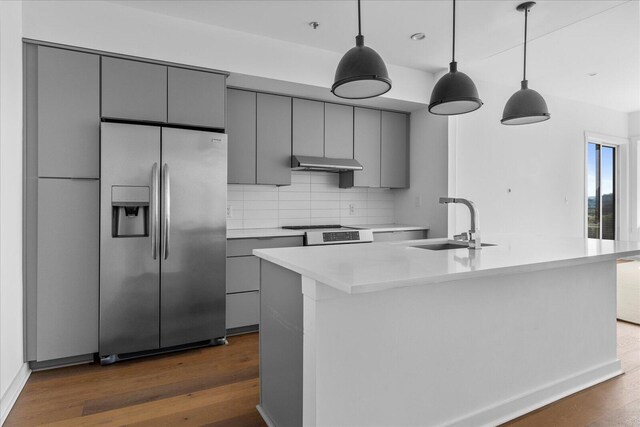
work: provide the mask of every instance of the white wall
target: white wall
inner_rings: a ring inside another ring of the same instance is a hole
[[[430,225],[429,237],[447,237],[447,210],[445,206],[438,204],[438,198],[448,194],[448,125],[447,118],[430,114],[426,108],[411,113],[410,141],[410,188],[406,190],[396,190],[396,219],[398,223],[416,225]]]
[[[22,275],[22,86],[22,34],[21,23],[22,3],[13,1],[0,1],[0,237],[0,417],[4,420],[26,377],[27,371],[26,366],[23,362],[23,298]]]
[[[521,126],[505,126],[500,124],[503,106],[516,89],[484,82],[476,81],[480,95],[485,104],[480,110],[456,118],[456,155],[455,196],[469,198],[477,203],[481,216],[481,230],[485,233],[497,232],[584,237],[584,205],[585,131],[620,137],[628,137],[628,114],[544,95],[552,118],[547,122]],[[469,224],[468,210],[463,206],[454,208],[457,212],[455,229],[463,232]]]
[[[342,54],[291,43],[131,8],[112,3],[99,1],[29,1],[24,3],[24,37],[106,51],[211,68],[275,80],[324,88],[323,92],[328,93],[334,77],[335,69]],[[426,102],[429,95],[427,86],[430,73],[388,64],[389,72],[393,80],[393,88],[385,97],[414,102]]]

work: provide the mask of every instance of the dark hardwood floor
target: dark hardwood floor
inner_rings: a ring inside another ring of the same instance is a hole
[[[33,373],[6,421],[5,426],[29,426],[46,424],[56,426],[172,426],[176,425],[193,426],[243,427],[266,426],[255,408],[259,400],[258,333],[229,338],[229,345],[188,351],[175,354],[145,358],[103,367],[96,365],[85,365]],[[618,352],[625,374],[580,392],[505,424],[509,426],[559,426],[625,427],[640,426],[640,326],[618,321]]]
[[[259,399],[258,334],[229,337],[229,345],[199,349],[166,355],[133,360],[108,366],[93,364],[32,373],[25,387],[6,421],[5,426],[29,426],[46,424],[56,426],[175,426],[266,426],[255,408]]]

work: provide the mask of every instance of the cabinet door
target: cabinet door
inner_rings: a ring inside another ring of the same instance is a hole
[[[257,98],[257,155],[256,172],[257,184],[291,185],[291,98],[282,96],[258,93]]]
[[[380,188],[381,144],[381,112],[377,110],[356,107],[354,110],[354,159],[358,160],[363,166],[363,170],[354,172],[354,186],[369,187]]]
[[[102,104],[102,117],[159,122],[167,122],[167,66],[109,57],[102,57],[102,82],[101,86]]]
[[[381,140],[381,187],[396,188],[407,188],[408,186],[408,115],[401,113],[395,113],[382,111]]]
[[[37,290],[37,341],[36,360],[41,361],[98,352],[98,317],[99,271],[99,182],[94,180],[40,179],[38,183]]]
[[[225,108],[226,76],[209,72],[207,72],[180,68],[168,67],[168,93],[167,106],[168,122],[173,123],[224,129],[225,125]]]
[[[293,98],[293,154],[297,155],[316,156],[320,157],[324,156],[324,103],[320,102]]]
[[[353,107],[329,103],[325,103],[324,140],[325,157],[335,158],[350,159],[354,158],[354,135],[353,133],[354,127]]]
[[[37,50],[37,116],[27,119],[37,121],[38,176],[43,177],[99,178],[99,172],[100,74],[100,59],[97,55],[39,46]]]
[[[226,129],[228,136],[228,183],[241,184],[256,184],[256,92],[228,89],[227,94],[227,124]]]

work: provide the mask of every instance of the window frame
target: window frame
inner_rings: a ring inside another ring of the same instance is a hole
[[[620,236],[627,235],[629,231],[628,204],[629,199],[628,188],[629,179],[628,175],[629,171],[628,158],[629,139],[589,132],[585,132],[584,143],[583,147],[584,151],[584,161],[583,228],[584,237],[588,239],[588,172],[589,164],[588,149],[590,143],[597,144],[603,146],[614,148],[614,192],[615,202],[614,206],[615,214],[615,231],[614,240],[619,240]],[[600,227],[600,239],[602,235],[602,225]],[[599,221],[602,224],[602,214]]]

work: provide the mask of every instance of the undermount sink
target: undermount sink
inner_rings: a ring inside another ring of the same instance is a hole
[[[434,250],[447,250],[468,248],[468,243],[464,242],[456,241],[449,241],[445,242],[442,242],[427,244],[412,246],[412,247],[421,249]],[[489,246],[497,246],[494,244],[482,243],[482,247]]]

